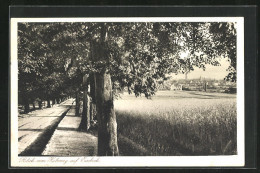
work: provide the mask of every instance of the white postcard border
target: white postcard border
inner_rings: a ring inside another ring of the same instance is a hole
[[[10,81],[11,85],[11,103],[10,107],[11,109],[10,119],[11,123],[10,130],[10,163],[11,167],[132,167],[130,166],[139,167],[157,167],[161,166],[166,167],[203,167],[218,166],[222,167],[229,166],[244,166],[245,162],[245,147],[244,108],[244,17],[120,17],[116,18],[112,17],[106,18],[11,18],[11,29],[10,27],[11,35],[10,51],[11,55],[10,60],[11,77]],[[17,26],[18,22],[237,22],[237,146],[238,154],[230,156],[141,156],[95,157],[32,157],[18,156],[18,71],[17,48]]]

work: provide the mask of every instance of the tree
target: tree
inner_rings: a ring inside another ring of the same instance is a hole
[[[87,131],[90,127],[90,106],[88,92],[89,84],[88,75],[84,75],[86,76],[83,76],[83,105],[82,117],[81,122],[79,128],[81,130],[83,130]]]
[[[62,49],[63,44],[56,42],[54,36],[57,36],[62,25],[37,23],[18,23],[18,45],[19,79],[19,98],[21,98],[26,106],[25,107],[25,113],[29,112],[29,100],[33,101],[37,99],[41,108],[41,101],[44,99],[48,101],[48,107],[50,107],[50,100],[61,100],[61,97],[64,97],[63,90],[65,90],[63,86],[69,79],[65,71],[66,59],[64,56]],[[61,43],[65,43],[64,41]]]
[[[175,73],[182,72],[188,68],[192,70],[194,66],[201,68],[205,68],[205,64],[219,65],[216,56],[224,53],[215,45],[209,44],[214,40],[211,38],[213,34],[209,31],[210,23],[101,23],[103,24],[96,23],[89,27],[89,29],[95,37],[90,38],[90,48],[91,56],[90,60],[96,70],[95,75],[97,108],[99,127],[99,155],[118,155],[116,132],[116,120],[113,105],[113,97],[112,90],[118,83],[120,88],[127,87],[129,92],[134,92],[137,97],[143,93],[148,98],[156,92],[156,81],[162,78],[166,79],[166,74],[174,72]],[[189,57],[188,61],[180,59],[180,53],[187,50],[194,57]]]
[[[224,57],[225,58],[227,58],[230,63],[230,65],[228,69],[229,73],[226,77],[225,79],[229,81],[236,82],[237,78],[236,73],[237,69],[236,71],[237,54],[236,56],[237,49],[236,44],[237,39],[236,36],[236,23],[227,23],[220,22],[216,23],[212,23],[209,28],[209,31],[212,35],[212,39],[215,46],[218,50],[218,54]]]
[[[171,23],[167,22],[163,23],[144,23],[58,23],[46,24],[40,27],[41,35],[47,34],[49,37],[40,37],[46,46],[48,47],[44,49],[48,54],[46,62],[50,74],[58,74],[57,69],[65,70],[66,77],[63,80],[67,79],[74,80],[74,92],[84,89],[84,107],[87,108],[88,99],[86,94],[91,95],[96,104],[98,124],[98,155],[118,155],[119,153],[117,142],[117,128],[116,115],[114,109],[114,100],[115,90],[127,89],[129,93],[133,93],[137,96],[145,95],[149,99],[157,90],[157,81],[167,80],[167,74],[176,73],[185,73],[197,67],[204,69],[206,64],[219,65],[218,60],[219,58],[228,56],[232,60],[231,66],[233,71],[236,70],[234,61],[236,58],[234,42],[236,38],[234,23]],[[82,85],[82,80],[84,75],[88,75],[89,84],[85,82]],[[183,58],[181,56],[181,52],[187,52],[188,56]],[[57,67],[49,67],[50,61]],[[90,86],[92,92],[88,93],[86,89]],[[94,78],[94,86],[91,77],[92,74]],[[84,120],[82,115],[82,122],[89,122]],[[57,63],[57,59],[63,63]],[[95,92],[93,97],[93,87]],[[235,78],[234,74],[231,78]]]
[[[44,67],[41,65],[45,60],[43,56],[38,56],[45,51],[45,47],[43,43],[42,44],[42,39],[36,40],[37,37],[41,38],[42,36],[36,28],[38,28],[34,26],[26,23],[19,23],[18,26],[18,72],[19,98],[23,103],[25,108],[24,112],[27,113],[29,112],[29,100],[33,100],[37,94],[40,88],[39,82],[42,76],[41,71]]]

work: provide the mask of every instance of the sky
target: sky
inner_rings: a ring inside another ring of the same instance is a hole
[[[204,72],[203,69],[195,68],[194,67],[194,71],[191,71],[187,76],[188,79],[196,79],[200,78],[200,75],[203,78],[219,79],[224,79],[228,73],[227,69],[228,69],[230,63],[226,60],[228,59],[222,59],[218,62],[220,62],[221,66],[218,66],[206,65],[206,68]],[[179,75],[172,74],[172,79],[185,79],[185,74],[177,74]]]

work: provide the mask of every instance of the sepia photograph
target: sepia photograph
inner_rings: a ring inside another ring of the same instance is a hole
[[[11,18],[11,156],[11,166],[18,167],[60,167],[67,166],[74,167],[131,166],[244,166],[244,90],[243,17],[157,17],[149,18],[143,17],[125,18]]]

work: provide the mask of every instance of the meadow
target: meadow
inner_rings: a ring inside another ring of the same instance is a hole
[[[122,94],[115,102],[115,108],[117,116],[119,149],[121,150],[122,155],[129,155],[174,156],[183,155],[187,156],[198,155],[235,155],[237,152],[237,123],[236,98],[236,94],[213,93],[209,93],[193,91],[159,91],[150,100],[143,97],[136,98],[134,95]]]

